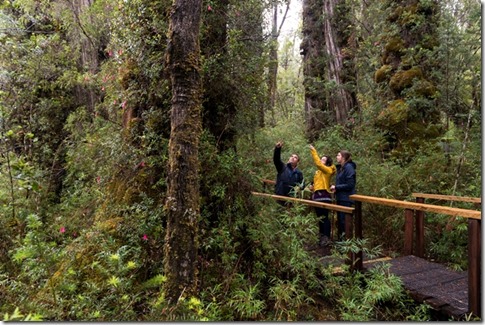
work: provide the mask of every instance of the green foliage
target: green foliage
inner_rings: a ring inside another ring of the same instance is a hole
[[[350,272],[348,266],[337,276],[306,248],[315,242],[318,222],[312,209],[296,204],[286,210],[270,200],[250,196],[252,190],[262,191],[261,178],[274,179],[273,150],[275,142],[284,140],[283,161],[293,152],[299,153],[306,183],[310,182],[315,169],[304,136],[303,87],[298,55],[290,52],[291,42],[286,43],[280,66],[278,102],[272,115],[274,126],[260,129],[254,119],[266,104],[265,67],[267,63],[262,24],[264,3],[256,1],[231,2],[227,11],[227,44],[219,50],[226,55],[222,64],[219,56],[204,56],[203,74],[208,78],[218,78],[210,90],[219,95],[230,91],[233,97],[228,128],[235,132],[235,146],[220,152],[219,136],[206,130],[200,142],[200,183],[201,199],[199,265],[200,297],[182,298],[174,304],[167,303],[164,292],[163,256],[168,139],[170,132],[170,83],[163,71],[171,1],[98,1],[78,12],[66,2],[21,0],[2,2],[0,17],[0,241],[0,311],[5,321],[122,321],[343,320],[354,321],[385,320],[429,321],[428,306],[414,306],[385,264],[363,274]],[[383,9],[386,3],[377,1],[349,14],[355,15],[356,49],[346,49],[345,55],[353,55],[358,71],[355,91],[360,106],[346,126],[327,125],[314,144],[320,153],[334,157],[340,149],[348,149],[357,165],[357,191],[361,194],[410,200],[412,191],[481,197],[481,114],[479,109],[480,73],[480,9],[476,3],[458,4],[455,15],[444,10],[437,37],[424,32],[414,47],[403,47],[404,38],[396,37],[402,26],[414,33],[428,26],[419,13],[433,10],[435,3],[421,0],[417,7]],[[404,215],[397,209],[364,205],[366,240],[337,243],[333,258],[340,260],[348,253],[363,249],[367,257],[383,254],[400,254]],[[426,220],[426,250],[429,256],[459,270],[466,269],[466,221],[429,214]],[[308,91],[333,89],[334,83],[306,76]],[[393,143],[395,122],[400,122],[405,138],[397,151]],[[396,71],[403,71],[393,78],[403,98],[395,100],[387,83]],[[204,20],[222,17],[212,1],[213,11],[204,11]],[[382,112],[387,114],[382,129],[376,130],[374,120]],[[392,67],[389,61],[396,53],[403,56],[399,67]],[[431,113],[434,122],[424,128],[415,120],[427,119]],[[398,115],[396,103],[402,103],[407,115]],[[435,69],[435,63],[446,64],[447,70]],[[304,190],[294,194],[303,198],[310,193]],[[417,64],[426,79],[415,73]],[[203,43],[205,50],[215,44]],[[389,25],[387,16],[397,24]]]
[[[228,306],[234,309],[238,319],[243,320],[256,320],[260,319],[265,306],[263,301],[257,298],[260,294],[260,290],[257,283],[256,285],[247,284],[243,276],[238,274],[235,280],[239,282],[236,288],[232,291],[228,302]]]
[[[277,321],[295,321],[301,313],[301,308],[302,306],[314,303],[314,300],[309,296],[306,293],[300,286],[301,282],[300,278],[297,276],[290,281],[276,278],[271,281],[272,285],[269,290],[269,297],[274,303],[273,310],[274,308],[275,317]]]
[[[413,304],[412,300],[407,297],[400,278],[391,274],[389,270],[390,265],[385,263],[379,263],[369,269],[366,273],[352,272],[345,272],[341,275],[333,276],[329,277],[325,294],[328,298],[334,300],[337,307],[340,313],[340,320],[345,321],[388,321],[405,320],[411,317],[414,319],[429,320],[428,308],[418,305]]]
[[[12,314],[6,313],[4,314],[3,321],[16,321],[14,322],[23,321],[43,321],[42,316],[37,314],[31,315],[33,314],[23,315],[20,311],[18,307],[17,307]]]

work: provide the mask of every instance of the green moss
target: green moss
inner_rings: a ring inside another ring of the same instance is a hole
[[[417,94],[424,97],[432,97],[436,95],[437,89],[434,84],[433,84],[429,81],[425,80],[421,80],[419,84],[415,86],[415,90],[416,94]]]
[[[394,92],[399,93],[406,88],[412,86],[415,79],[421,80],[423,76],[422,70],[418,67],[414,67],[408,70],[402,70],[397,72],[391,77],[389,85]]]
[[[399,18],[401,15],[404,9],[403,7],[399,6],[388,16],[387,20],[390,22],[396,22]]]
[[[403,40],[401,38],[397,37],[391,37],[385,46],[385,50],[388,52],[396,52],[398,53],[405,49],[405,44]]]
[[[384,65],[376,71],[375,74],[374,79],[375,77],[375,82],[378,83],[388,80],[390,78],[392,70],[392,67],[389,65]]]
[[[383,109],[377,118],[378,125],[386,127],[394,126],[398,124],[407,120],[409,111],[409,107],[407,103],[402,99],[398,99],[393,101],[389,103],[387,107]]]

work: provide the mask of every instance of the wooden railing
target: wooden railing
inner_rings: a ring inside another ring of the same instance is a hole
[[[270,197],[277,200],[283,200],[297,202],[311,206],[324,208],[334,211],[340,211],[345,213],[345,233],[347,239],[353,237],[362,239],[362,202],[405,209],[404,250],[405,255],[413,255],[424,258],[424,213],[427,212],[468,218],[468,310],[481,318],[481,211],[434,205],[424,203],[424,199],[447,200],[451,201],[470,202],[481,206],[481,198],[451,196],[434,194],[416,193],[411,194],[416,198],[417,202],[413,202],[359,195],[351,195],[350,198],[355,201],[355,209],[326,203],[256,192],[251,193],[256,196]],[[353,270],[363,270],[363,255],[361,251],[357,253],[350,253],[348,262]],[[274,180],[263,179],[263,187],[276,184]],[[416,240],[414,241],[414,233],[416,233]]]
[[[468,295],[469,299],[468,303],[469,311],[481,317],[481,211],[447,207],[421,203],[422,202],[411,202],[360,195],[351,195],[350,198],[355,201],[355,222],[362,223],[362,202],[405,209],[404,249],[404,254],[409,255],[413,255],[413,249],[414,225],[416,228],[416,244],[414,254],[419,257],[424,257],[424,212],[428,212],[454,216],[460,216],[468,219]],[[360,225],[356,225],[356,229],[363,227]],[[424,199],[422,195],[418,197]]]
[[[418,202],[424,203],[424,199],[429,198],[427,199],[431,199],[449,201],[466,202],[473,203],[476,205],[481,205],[481,198],[471,197],[465,197],[446,195],[437,194],[419,193],[412,193],[412,196],[416,198],[416,200],[423,199]]]
[[[481,240],[481,211],[476,211],[475,217],[463,216],[468,219],[468,280],[469,286],[468,291],[469,309],[477,315],[481,315]],[[471,197],[462,197],[446,195],[419,193],[412,193],[412,196],[416,198],[416,202],[420,203],[424,203],[426,199],[431,199],[445,201],[467,202],[474,203],[477,207],[481,206],[481,198]],[[420,257],[424,257],[424,211],[416,211],[416,256]]]
[[[345,213],[345,235],[347,239],[352,238],[353,230],[355,224],[356,237],[362,238],[362,222],[353,222],[354,208],[337,205],[336,204],[326,203],[310,200],[277,195],[256,192],[252,192],[252,195],[262,197],[266,197],[281,201],[293,202],[315,207],[325,208],[331,211],[336,211]],[[362,253],[358,256],[354,253],[349,253],[347,263],[350,265],[351,269],[362,269]]]

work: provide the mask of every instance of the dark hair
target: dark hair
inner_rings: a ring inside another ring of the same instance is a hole
[[[342,151],[339,151],[341,155],[344,159],[344,164],[350,161],[351,161],[351,153],[349,151],[345,150],[340,150]]]
[[[321,158],[326,157],[326,161],[325,165],[330,167],[331,165],[332,167],[333,162],[332,158],[329,156],[325,155]]]

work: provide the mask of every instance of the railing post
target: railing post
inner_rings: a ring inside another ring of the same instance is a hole
[[[469,311],[481,318],[481,219],[468,219],[468,307]]]
[[[354,219],[355,225],[355,237],[359,239],[363,238],[362,232],[363,234],[362,223],[362,203],[358,201],[355,201]],[[356,269],[360,271],[361,270],[363,270],[363,253],[361,249],[356,255]]]
[[[416,218],[415,222],[416,234],[416,239],[415,256],[419,257],[424,258],[424,211],[416,211]],[[416,200],[417,203],[424,203],[425,199],[423,198],[417,197]]]
[[[352,214],[346,213],[345,214],[345,236],[347,240],[351,239],[353,236],[353,221]],[[353,252],[349,252],[348,255],[348,263],[350,264],[351,270],[354,270],[355,255]]]
[[[404,240],[404,255],[412,255],[413,251],[413,237],[414,215],[414,210],[410,209],[405,209],[405,219]]]

